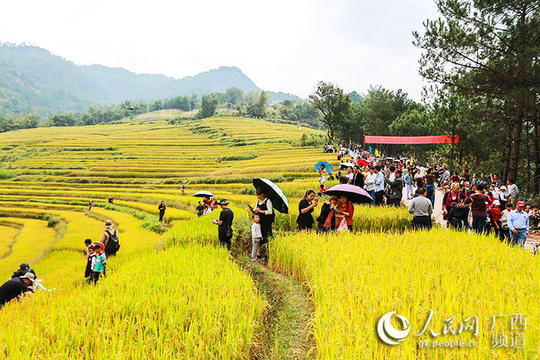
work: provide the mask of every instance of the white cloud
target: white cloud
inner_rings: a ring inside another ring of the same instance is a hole
[[[31,0],[4,3],[0,15],[0,41],[35,44],[78,64],[98,64],[124,68],[139,73],[159,73],[179,78],[192,75],[224,65],[237,66],[261,88],[274,91],[284,91],[307,97],[318,80],[335,82],[349,91],[365,92],[371,84],[380,84],[389,89],[402,88],[419,101],[422,83],[417,62],[421,52],[412,45],[412,30],[422,30],[422,21],[438,16],[432,0],[301,0],[264,2],[243,0],[220,1],[216,0],[188,1],[157,0],[152,2],[116,0],[86,2],[75,0]]]

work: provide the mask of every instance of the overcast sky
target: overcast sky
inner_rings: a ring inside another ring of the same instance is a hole
[[[412,31],[422,31],[424,20],[439,17],[433,0],[275,0],[266,2],[254,0],[195,0],[191,1],[155,0],[151,1],[127,0],[96,0],[92,1],[70,0],[22,0],[2,2],[0,14],[0,42],[28,43],[39,46],[77,64],[100,64],[112,67],[121,67],[137,73],[164,74],[171,77],[180,78],[223,66],[237,66],[263,90],[290,92],[306,98],[312,92],[318,80],[334,82],[348,91],[366,92],[370,85],[381,85],[391,90],[404,89],[413,99],[420,100],[421,87],[426,84],[418,74],[418,60],[421,52],[412,45]]]

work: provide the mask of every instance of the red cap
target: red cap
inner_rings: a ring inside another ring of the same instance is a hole
[[[516,205],[517,206],[523,206],[524,207],[525,206],[525,202],[523,201],[518,201]]]

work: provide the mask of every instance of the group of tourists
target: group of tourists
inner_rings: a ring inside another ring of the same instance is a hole
[[[97,283],[101,277],[106,276],[107,263],[107,259],[116,255],[121,245],[119,241],[119,233],[117,229],[114,229],[114,224],[112,220],[108,220],[103,224],[106,228],[99,241],[92,243],[91,239],[85,239],[86,253],[86,260],[85,277],[88,283]]]
[[[335,147],[342,168],[346,169],[344,174],[339,171],[336,177],[340,183],[347,183],[363,187],[373,199],[372,205],[386,205],[400,206],[402,199],[410,200],[409,210],[413,215],[413,228],[432,228],[431,218],[434,212],[436,191],[437,187],[445,194],[442,203],[443,219],[447,221],[447,226],[457,229],[463,229],[480,233],[493,233],[502,240],[508,241],[512,245],[524,246],[527,234],[530,229],[538,229],[540,220],[537,204],[526,205],[524,201],[518,201],[519,189],[514,179],[510,179],[504,184],[497,174],[470,174],[468,169],[452,174],[444,164],[422,165],[412,159],[404,157],[395,158],[389,157],[378,157],[358,147],[347,146]],[[327,175],[321,170],[319,195],[326,192],[325,183]]]

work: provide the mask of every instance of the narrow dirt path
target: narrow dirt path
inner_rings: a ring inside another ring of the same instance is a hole
[[[255,336],[252,348],[251,359],[271,360],[278,359],[313,359],[316,355],[315,348],[316,344],[312,334],[311,320],[313,312],[313,305],[307,292],[300,283],[280,274],[261,264],[244,258],[245,259],[235,259],[239,266],[247,271],[251,275],[258,290],[265,295],[269,303],[269,307],[264,317],[261,332]]]

